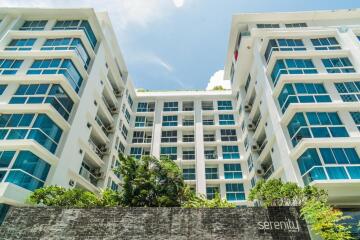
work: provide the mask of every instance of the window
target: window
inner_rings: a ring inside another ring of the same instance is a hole
[[[216,159],[217,159],[217,156],[216,149],[205,149],[204,151],[205,159],[211,159],[209,160]]]
[[[142,131],[134,131],[133,134],[132,143],[143,143],[144,141],[144,134],[146,134]]]
[[[161,147],[160,152],[160,157],[166,157],[172,160],[177,160],[177,147]]]
[[[251,75],[249,74],[246,81],[245,86],[244,85],[245,92],[247,92],[251,81]]]
[[[8,59],[0,59],[0,74],[3,75],[12,75],[16,74],[20,67],[23,61],[24,60]]]
[[[52,29],[55,30],[83,30],[89,42],[93,49],[95,48],[97,41],[97,40],[89,23],[87,20],[70,20],[60,21],[61,20],[57,21],[55,25]]]
[[[163,110],[164,112],[173,111],[178,111],[178,102],[165,102],[164,105]]]
[[[354,148],[321,148],[317,149],[313,148],[309,148],[301,155],[297,161],[305,185],[307,185],[311,182],[317,180],[328,180],[351,179],[360,179],[360,159],[357,152]]]
[[[35,189],[43,187],[44,183],[46,180],[50,168],[49,164],[35,155],[29,151],[20,151],[14,163],[14,164],[10,170],[5,182],[9,182],[31,191],[34,191]]]
[[[202,110],[206,111],[210,110],[214,110],[213,102],[211,101],[202,101]]]
[[[214,142],[216,140],[215,135],[215,133],[213,132],[204,132],[203,135],[204,142]]]
[[[1,203],[0,206],[0,225],[2,224],[10,208],[10,205],[5,204]],[[0,172],[0,181],[1,181],[3,176],[3,172]]]
[[[193,126],[194,124],[194,118],[192,117],[184,117],[182,124],[184,126]]]
[[[11,99],[9,104],[47,104],[45,103],[51,104],[62,117],[66,120],[68,120],[71,111],[73,106],[73,102],[60,85],[56,84],[52,85],[46,84],[32,84],[30,85],[20,85]]]
[[[74,50],[75,52],[83,63],[85,69],[87,69],[91,59],[82,42],[80,38],[56,38],[54,39],[47,39],[44,44],[41,48],[41,50]]]
[[[206,167],[205,169],[205,173],[206,179],[218,179],[218,168],[216,167]]]
[[[353,102],[360,101],[360,81],[356,81],[358,82],[349,82],[339,83],[335,83],[335,86],[340,95],[340,96],[344,102]]]
[[[219,124],[222,125],[235,125],[234,116],[231,114],[220,114],[219,117]]]
[[[206,189],[206,195],[207,199],[209,199],[210,200],[215,198],[215,195],[219,193],[219,187],[217,186],[207,186]]]
[[[125,117],[128,123],[130,124],[131,116],[128,110],[126,108],[125,111]]]
[[[128,130],[124,124],[123,123],[121,130],[121,132],[123,136],[125,139],[126,141],[127,138]]]
[[[1,84],[0,85],[0,95],[2,95],[6,89],[7,87],[7,85]]]
[[[132,147],[130,150],[130,155],[135,158],[138,159],[140,159],[143,154],[143,149],[140,147]]]
[[[194,142],[194,133],[189,133],[183,132],[182,141],[185,142]]]
[[[316,51],[317,50],[336,50],[341,49],[341,48],[338,42],[335,37],[329,37],[327,38],[321,38],[311,39],[311,41]]]
[[[252,154],[251,156],[251,153],[247,160],[249,174],[251,172],[254,166]]]
[[[212,116],[203,116],[203,120],[202,121],[203,125],[210,126],[210,125],[214,125],[214,117]]]
[[[224,175],[225,179],[242,179],[242,175],[241,166],[240,164],[224,164]]]
[[[237,141],[237,139],[236,130],[234,129],[221,129],[221,140],[224,141]]]
[[[182,156],[183,160],[195,160],[195,150],[193,149],[185,149],[183,150],[183,154]]]
[[[274,85],[275,87],[279,79],[282,74],[316,74],[317,72],[316,68],[311,59],[279,59],[281,60],[277,60],[272,71],[271,76]]]
[[[47,25],[47,20],[34,20],[32,21],[25,21],[23,25],[22,26],[19,30],[34,31],[39,31],[44,30],[46,23]]]
[[[232,105],[231,101],[218,101],[218,110],[232,110],[233,108],[232,109]]]
[[[195,172],[195,168],[184,168],[183,171],[183,176],[184,180],[195,180],[196,176]]]
[[[286,26],[284,27],[289,28],[300,28],[307,27],[307,24],[305,23],[289,23],[284,25]]]
[[[178,118],[177,116],[163,116],[163,119],[162,126],[177,126],[177,122]]]
[[[322,61],[328,73],[354,73],[355,71],[352,64],[349,59],[350,58],[345,57],[343,58],[338,58],[322,59]]]
[[[238,146],[222,146],[223,158],[224,159],[240,159],[240,156]]]
[[[0,140],[27,139],[33,139],[41,145],[52,153],[55,153],[62,134],[62,130],[45,114],[0,114]]]
[[[130,107],[131,109],[133,105],[133,101],[130,95],[129,94],[127,100]]]
[[[78,93],[79,90],[81,86],[83,80],[82,77],[70,59],[44,59],[42,60],[35,60],[27,72],[28,75],[37,74],[43,75],[50,74],[62,74],[67,79],[69,83],[76,92]]]
[[[194,109],[194,102],[183,102],[183,105],[182,110],[185,111],[193,111]]]
[[[228,201],[236,201],[245,200],[245,196],[243,184],[235,183],[228,183],[230,184],[226,184],[226,197]]]
[[[306,47],[304,45],[302,40],[300,39],[270,39],[267,46],[264,56],[267,62],[269,61],[271,56],[274,51],[302,51],[306,50]]]
[[[152,127],[153,125],[153,120],[151,118],[143,116],[136,116],[135,123],[135,127]]]
[[[279,104],[282,111],[284,113],[290,104],[295,103],[312,103],[331,102],[331,99],[324,86],[324,84],[320,83],[296,83],[292,84],[288,83],[289,84],[285,84],[278,98]]]
[[[336,112],[307,112],[305,113],[296,113],[290,122],[287,127],[290,135],[293,146],[295,146],[304,138],[319,138],[342,137],[347,137],[349,136],[347,131],[341,120]]]
[[[350,112],[350,114],[354,121],[357,126],[357,127],[360,132],[360,112]]]
[[[140,102],[138,103],[137,112],[153,112],[155,107],[155,103],[153,102]]]
[[[122,154],[124,154],[125,150],[125,148],[124,144],[120,141],[118,147],[118,152]]]
[[[36,40],[35,38],[31,38],[27,39],[15,39],[11,40],[11,41],[7,47],[5,47],[5,50],[16,51],[27,51],[31,50]]]
[[[15,154],[15,151],[0,151],[0,168],[5,168],[9,167],[10,163],[12,160]]]
[[[280,25],[278,24],[257,24],[257,28],[280,28]]]
[[[177,142],[177,132],[176,130],[174,131],[162,131],[161,140],[162,143],[175,142]]]

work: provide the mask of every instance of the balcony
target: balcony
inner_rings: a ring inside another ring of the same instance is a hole
[[[182,139],[183,142],[194,142],[194,135],[184,135]]]
[[[266,180],[271,176],[274,171],[274,167],[271,163],[271,167],[270,165],[266,170],[265,168],[263,178]]]
[[[195,152],[183,152],[182,159],[185,160],[195,160]]]
[[[96,116],[95,119],[96,122],[99,126],[105,135],[108,137],[111,129],[112,128],[108,126],[108,128],[100,118],[99,116]]]
[[[203,125],[208,126],[216,125],[215,124],[213,119],[205,119],[201,122],[203,122]]]
[[[204,142],[215,142],[216,141],[215,134],[204,134]]]
[[[112,115],[113,115],[119,112],[119,110],[115,105],[111,105],[111,103],[109,103],[107,99],[103,96],[102,97],[103,102],[107,109],[111,114]]]
[[[91,149],[99,158],[103,159],[104,155],[105,155],[107,150],[106,147],[97,145],[91,138],[88,141],[89,145]]]
[[[218,159],[218,156],[216,152],[214,151],[215,152],[210,152],[206,153],[206,151],[204,155],[205,155],[205,159],[208,160],[213,160]]]
[[[193,119],[189,120],[191,119],[184,119],[182,123],[183,126],[194,126],[194,120]]]
[[[182,111],[194,111],[194,103],[192,102],[184,102],[183,104]]]
[[[81,176],[89,182],[96,187],[97,187],[98,178],[92,173],[83,166],[82,165],[79,172],[80,176]]]

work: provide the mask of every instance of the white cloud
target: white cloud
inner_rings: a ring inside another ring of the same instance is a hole
[[[206,90],[211,90],[215,87],[217,86],[221,86],[225,89],[231,89],[231,84],[230,80],[224,80],[224,70],[218,70],[213,74],[209,80],[208,84],[206,88]]]
[[[173,66],[168,63],[160,57],[154,54],[142,54],[144,55],[140,55],[137,59],[143,62],[148,62],[146,63],[154,64],[160,66],[166,70],[168,72],[172,72],[173,70]]]
[[[185,0],[173,0],[174,5],[178,8],[182,7],[184,4]]]

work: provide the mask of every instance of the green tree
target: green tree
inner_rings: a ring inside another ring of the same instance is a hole
[[[224,90],[223,86],[219,85],[220,86],[214,86],[212,90]]]
[[[182,203],[188,199],[188,192],[182,176],[182,172],[178,166],[171,160],[167,158],[161,159],[157,159],[151,156],[144,156],[140,159],[136,159],[130,156],[126,156],[120,155],[120,165],[117,171],[121,174],[123,180],[121,192],[121,201],[124,206],[137,207],[174,207],[181,206]]]
[[[234,204],[229,202],[225,199],[222,199],[220,195],[217,193],[214,198],[210,200],[205,198],[204,196],[201,197],[193,196],[187,201],[184,203],[182,207],[187,208],[234,208],[237,206]]]

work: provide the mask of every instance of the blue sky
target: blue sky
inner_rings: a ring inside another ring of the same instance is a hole
[[[340,1],[330,0],[303,0],[299,1],[283,0],[73,0],[0,0],[0,7],[18,6],[47,7],[93,7],[97,10],[104,10],[108,11],[113,23],[118,39],[121,48],[131,76],[136,87],[155,90],[205,89],[210,77],[216,72],[223,69],[227,48],[230,24],[232,15],[241,12],[297,11],[306,10],[319,10],[347,8],[355,8],[360,7],[360,2],[355,0],[344,0]]]

